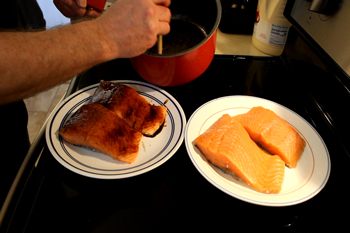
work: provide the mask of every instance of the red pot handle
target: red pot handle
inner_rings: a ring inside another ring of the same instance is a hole
[[[88,7],[91,7],[101,12],[103,11],[107,0],[87,0],[87,3]]]

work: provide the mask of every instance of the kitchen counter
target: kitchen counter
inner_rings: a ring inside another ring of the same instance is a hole
[[[271,56],[269,55],[261,52],[253,46],[252,41],[252,35],[238,34],[232,34],[224,33],[218,29],[217,36],[216,49],[215,54],[241,55],[248,56]]]

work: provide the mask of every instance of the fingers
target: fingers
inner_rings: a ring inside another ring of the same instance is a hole
[[[160,23],[159,28],[159,33],[157,34],[162,35],[167,35],[170,31],[170,25],[167,23]]]
[[[133,57],[143,53],[157,42],[157,35],[167,35],[170,31],[170,25],[171,13],[168,7],[171,1],[169,0],[118,0],[110,6],[108,10],[104,11],[96,20],[103,34],[104,41],[109,45],[109,52],[108,56],[113,59],[117,57]]]
[[[57,8],[64,16],[72,18],[75,17],[81,17],[85,15],[86,13],[86,7],[80,7],[75,0],[66,0],[68,1],[60,0],[53,0],[54,3]],[[82,0],[85,1],[87,0]]]
[[[87,6],[87,0],[76,0],[77,5],[82,8],[86,8]]]
[[[81,17],[87,16],[95,18],[99,16],[102,13],[92,9],[87,9],[87,0],[54,0],[54,3],[59,11],[65,16],[70,18]]]
[[[163,22],[170,23],[171,17],[171,13],[169,8],[167,7],[160,6],[159,8],[158,6],[159,11],[158,15],[160,23],[161,22]]]
[[[169,33],[170,32],[170,28],[171,12],[169,8],[167,6],[159,5],[158,7],[158,11],[159,29],[159,33],[157,34],[164,35],[165,35]],[[170,4],[170,1],[162,0],[153,0],[155,1],[164,3],[169,4]]]
[[[85,15],[93,18],[96,18],[101,15],[101,12],[97,11],[93,9],[89,9],[89,11],[88,9]]]
[[[162,5],[166,7],[169,7],[171,3],[171,0],[153,0],[154,3],[158,5]]]

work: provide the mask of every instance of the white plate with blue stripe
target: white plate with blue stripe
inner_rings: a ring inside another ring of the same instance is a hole
[[[164,127],[158,135],[154,137],[142,137],[138,156],[135,161],[131,164],[120,162],[102,153],[85,148],[73,145],[65,141],[59,136],[58,132],[68,118],[78,110],[85,102],[89,100],[99,85],[95,84],[80,90],[66,98],[54,111],[50,116],[46,128],[46,139],[49,150],[58,162],[68,169],[79,174],[89,177],[101,179],[115,179],[131,177],[145,173],[161,165],[174,155],[181,145],[184,138],[184,131],[186,124],[186,117],[179,103],[167,92],[153,85],[143,82],[123,80],[114,81],[116,82],[127,85],[133,88],[151,104],[159,105],[163,105],[167,107],[167,114]]]
[[[220,190],[238,199],[254,204],[266,206],[288,206],[298,204],[306,201],[318,194],[326,184],[330,174],[331,164],[329,154],[325,143],[315,129],[303,118],[291,110],[277,103],[265,99],[248,96],[227,96],[209,101],[198,108],[189,119],[185,131],[185,140],[186,148],[190,158],[194,165],[204,178]],[[285,176],[280,194],[267,194],[258,192],[242,181],[238,180],[232,175],[227,173],[208,162],[206,158],[194,144],[194,140],[207,129],[219,118],[226,113],[232,116],[248,112],[251,108],[257,106],[261,106],[270,109],[285,120],[298,131],[301,136],[306,142],[306,146],[296,168],[285,168]]]

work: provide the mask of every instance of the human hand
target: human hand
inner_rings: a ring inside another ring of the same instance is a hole
[[[53,0],[54,3],[58,10],[65,16],[71,18],[77,18],[87,16],[96,18],[97,17],[102,13],[92,9],[87,9],[87,0]]]
[[[157,35],[165,35],[169,33],[170,29],[170,25],[171,13],[168,7],[172,0],[119,0],[114,3],[99,17],[95,21],[101,29],[101,39],[105,39],[105,42],[109,49],[109,53],[110,59],[124,57],[133,57],[142,54],[156,43],[157,39]]]

